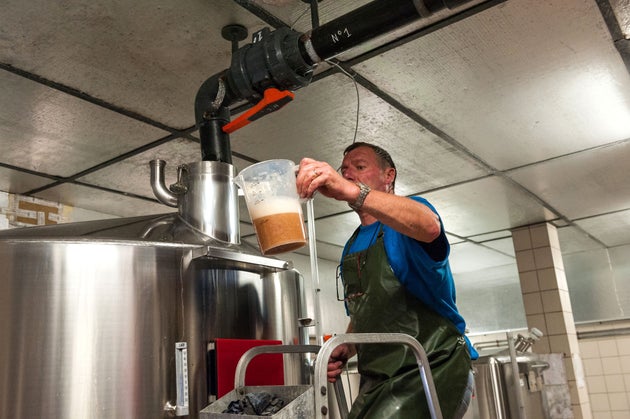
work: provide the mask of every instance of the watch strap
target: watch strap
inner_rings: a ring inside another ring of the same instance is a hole
[[[357,186],[361,189],[358,196],[354,203],[348,205],[353,209],[358,210],[362,207],[367,196],[371,189],[370,187],[360,182],[356,182]]]

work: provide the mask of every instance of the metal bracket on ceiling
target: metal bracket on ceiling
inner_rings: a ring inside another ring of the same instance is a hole
[[[238,42],[247,38],[248,32],[247,28],[242,25],[236,24],[230,24],[223,27],[221,31],[221,34],[223,38],[231,42],[232,49],[232,53],[239,49]]]
[[[319,27],[319,20],[318,3],[322,1],[323,0],[301,0],[305,3],[311,4],[310,5],[311,13],[312,29]]]

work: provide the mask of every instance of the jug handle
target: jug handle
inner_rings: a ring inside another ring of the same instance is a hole
[[[233,178],[233,182],[240,188],[243,188],[242,180],[242,176],[238,175],[240,176],[236,176]]]
[[[312,198],[299,198],[299,202],[300,204],[304,204],[308,203],[308,201],[312,200],[317,192],[316,190],[311,197]],[[296,178],[299,171],[299,165],[295,165],[293,169]]]

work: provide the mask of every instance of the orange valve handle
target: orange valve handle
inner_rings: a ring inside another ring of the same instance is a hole
[[[275,88],[269,88],[264,91],[263,99],[247,111],[234,120],[230,122],[222,127],[223,132],[229,134],[270,113],[278,110],[294,99],[294,93],[287,91],[281,91]]]

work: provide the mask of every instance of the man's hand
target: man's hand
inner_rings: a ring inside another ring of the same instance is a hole
[[[317,191],[327,197],[348,202],[354,202],[359,193],[359,187],[353,182],[343,178],[340,174],[327,163],[318,161],[308,158],[303,158],[300,163],[296,181],[297,190],[300,197],[306,199],[312,198],[313,194]]]
[[[341,344],[334,349],[329,359],[328,363],[327,372],[328,382],[334,383],[343,370],[346,363],[349,358],[354,355],[354,347],[347,344]]]

